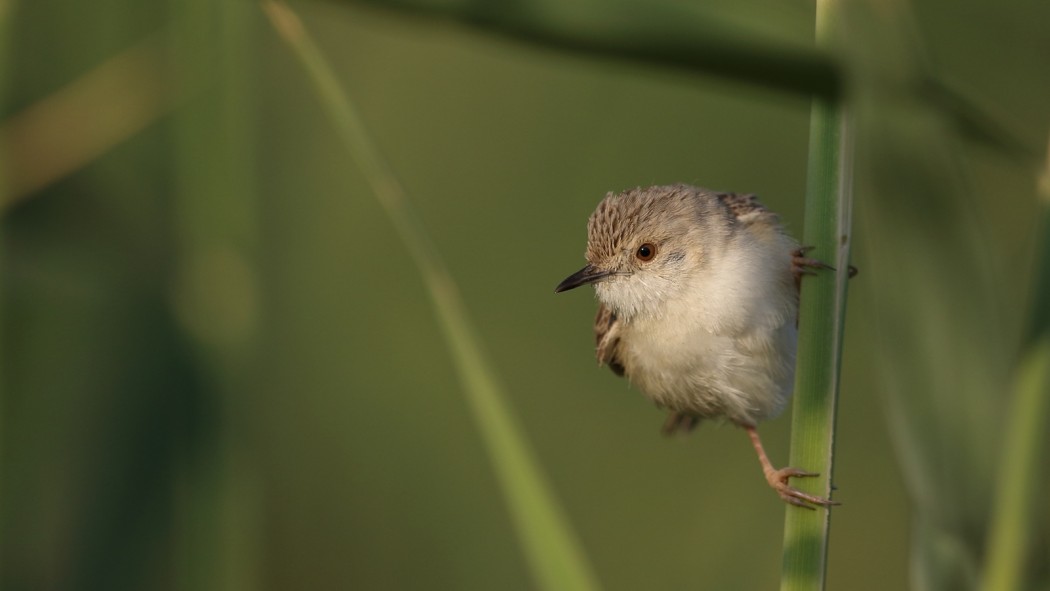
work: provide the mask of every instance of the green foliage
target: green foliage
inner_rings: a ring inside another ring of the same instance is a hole
[[[487,2],[302,2],[294,5],[330,66],[329,86],[347,89],[375,146],[412,200],[415,222],[393,224],[346,142],[358,141],[317,102],[319,95],[255,3],[151,0],[7,2],[2,76],[4,141],[0,355],[0,584],[4,589],[193,588],[525,589],[598,579],[609,589],[770,589],[780,577],[782,503],[765,486],[743,434],[708,424],[681,443],[658,437],[661,414],[622,382],[591,366],[590,301],[554,299],[550,288],[580,263],[587,215],[605,192],[663,181],[758,192],[804,242],[828,240],[813,224],[832,221],[803,203],[810,93],[849,99],[856,127],[855,265],[844,339],[835,470],[835,527],[825,560],[830,588],[895,589],[1037,588],[1046,587],[1046,474],[1037,470],[1045,445],[1046,233],[1029,163],[1045,149],[1049,75],[1042,53],[1050,5],[1014,0],[987,5],[946,2],[843,3],[842,39],[832,52],[812,49],[813,16],[808,5],[766,0],[677,3]],[[806,469],[826,459],[829,424],[799,411],[790,463]],[[785,459],[789,420],[762,425],[771,456]],[[808,282],[807,307],[827,308],[813,296],[842,276],[827,273]],[[827,512],[789,511],[815,531]],[[430,238],[405,248],[422,226]]]

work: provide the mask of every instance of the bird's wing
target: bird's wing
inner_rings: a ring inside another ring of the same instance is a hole
[[[749,223],[754,220],[765,218],[771,218],[771,221],[776,221],[776,215],[759,202],[757,196],[753,194],[725,193],[716,193],[717,197],[736,219],[742,222]]]
[[[770,236],[769,232],[773,232],[777,235],[783,235],[784,231],[777,215],[759,202],[757,196],[753,194],[717,193],[716,196],[735,218],[740,223],[761,234]],[[813,273],[811,267],[827,266],[820,262],[804,258],[805,249],[798,249],[796,245],[792,252],[792,263],[791,268],[797,293],[800,288],[802,275]]]
[[[622,324],[614,313],[602,303],[599,306],[594,325],[596,344],[596,356],[600,366],[607,364],[616,375],[621,376],[625,375],[625,368],[622,360],[619,334]]]

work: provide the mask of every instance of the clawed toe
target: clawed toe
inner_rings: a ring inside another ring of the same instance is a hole
[[[758,456],[768,483],[786,503],[812,510],[819,506],[826,507],[841,504],[829,499],[802,492],[790,486],[788,480],[793,477],[816,477],[820,474],[791,467],[776,469],[769,460],[762,445],[761,440],[754,426],[742,425],[750,438]]]
[[[822,269],[835,270],[835,267],[829,265],[818,259],[806,257],[805,254],[814,248],[811,246],[800,248],[792,252],[792,271],[796,277],[800,277],[804,275],[816,275],[818,270]],[[847,278],[853,278],[859,273],[858,268],[850,264],[847,268]]]
[[[816,477],[820,474],[789,467],[768,474],[767,479],[770,485],[784,501],[790,504],[812,510],[819,506],[827,507],[841,504],[835,501],[803,492],[789,485],[788,480],[792,477]]]
[[[817,270],[822,269],[832,269],[834,268],[818,259],[807,257],[805,255],[807,251],[812,250],[812,247],[800,248],[793,252],[792,263],[792,270],[797,274],[815,274]]]

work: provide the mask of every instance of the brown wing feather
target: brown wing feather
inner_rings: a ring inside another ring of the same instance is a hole
[[[624,376],[625,370],[621,357],[619,333],[621,324],[615,314],[605,306],[600,303],[595,320],[594,327],[596,343],[596,356],[600,365],[608,364],[611,370],[618,376]]]
[[[757,195],[751,194],[727,193],[717,193],[716,196],[735,218],[742,221],[752,217],[753,214],[766,214],[775,215],[758,201]]]

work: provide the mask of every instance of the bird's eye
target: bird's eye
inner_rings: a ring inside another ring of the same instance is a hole
[[[656,255],[656,246],[650,243],[644,243],[636,250],[636,257],[642,261],[650,261]]]

